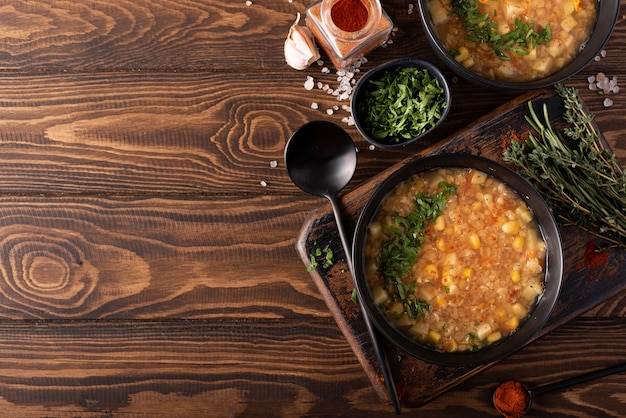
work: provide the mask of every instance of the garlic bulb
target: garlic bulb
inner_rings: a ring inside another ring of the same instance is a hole
[[[300,15],[298,12],[296,20],[290,29],[284,45],[284,53],[287,64],[291,67],[297,70],[304,70],[312,63],[320,58],[320,55],[312,35],[308,28],[299,25]]]

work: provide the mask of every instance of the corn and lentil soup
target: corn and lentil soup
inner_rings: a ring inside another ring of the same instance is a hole
[[[429,0],[428,6],[434,26],[441,42],[463,66],[488,79],[515,82],[521,82],[542,78],[560,69],[574,58],[589,37],[596,19],[596,0],[556,0],[544,1],[522,0]]]
[[[532,310],[543,290],[543,283],[546,248],[534,216],[525,203],[510,187],[483,172],[472,169],[446,168],[417,174],[399,185],[383,201],[375,218],[369,227],[366,248],[366,276],[375,302],[393,324],[411,337],[436,349],[448,352],[475,350],[500,340],[515,331]],[[389,239],[390,227],[399,227],[397,216],[405,217],[415,210],[415,201],[422,196],[432,196],[441,191],[440,182],[456,186],[456,191],[447,197],[445,207],[433,221],[427,223],[416,261],[403,279],[403,289],[385,279],[379,268],[384,241]],[[424,307],[417,315],[410,315],[411,309],[407,310],[407,300]]]

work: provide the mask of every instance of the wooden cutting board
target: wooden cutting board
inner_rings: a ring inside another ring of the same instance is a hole
[[[351,301],[353,283],[347,267],[330,205],[326,205],[310,213],[300,232],[296,245],[298,251],[304,263],[309,266],[310,254],[316,249],[330,245],[335,257],[334,265],[327,269],[319,267],[310,273],[342,331],[382,400],[389,404],[389,397],[358,306]],[[368,198],[379,183],[400,167],[425,155],[444,153],[469,153],[486,157],[500,162],[504,144],[513,137],[525,139],[531,130],[524,118],[528,113],[527,102],[532,100],[536,107],[547,103],[554,127],[561,127],[562,101],[551,88],[528,93],[494,111],[471,126],[452,136],[436,146],[397,164],[364,183],[341,199],[344,212],[345,227],[349,232],[354,230],[359,214]],[[547,324],[535,338],[539,337],[588,310],[626,288],[626,251],[617,247],[599,254],[592,252],[600,242],[576,227],[561,228],[565,261],[564,277],[559,299]],[[414,358],[384,341],[401,402],[406,407],[418,407],[491,365],[456,368],[436,366]]]

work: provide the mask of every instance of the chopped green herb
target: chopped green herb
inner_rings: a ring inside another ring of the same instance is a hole
[[[438,186],[443,191],[429,196],[419,193],[414,203],[414,211],[403,217],[398,215],[394,217],[395,224],[386,228],[387,239],[383,241],[380,256],[376,259],[378,271],[384,278],[387,288],[391,289],[392,299],[403,303],[406,314],[413,318],[423,317],[430,308],[428,303],[417,299],[415,293],[415,281],[408,284],[403,281],[405,277],[417,260],[420,248],[425,238],[424,234],[429,222],[433,222],[445,209],[448,198],[456,192],[456,186],[441,181]]]
[[[351,299],[354,304],[358,304],[358,297],[357,290],[358,289],[354,288],[351,293]]]
[[[363,94],[363,100],[359,103],[357,111],[364,117],[364,127],[378,141],[390,144],[401,143],[420,135],[433,126],[440,120],[444,110],[447,106],[444,91],[437,78],[431,76],[428,70],[406,67],[399,67],[384,73],[379,79],[369,81]]]
[[[533,21],[527,24],[517,17],[515,20],[515,28],[509,32],[504,33],[500,33],[498,25],[492,21],[488,13],[482,14],[478,11],[478,0],[452,0],[452,13],[458,15],[463,25],[464,29],[468,31],[466,39],[473,42],[489,44],[493,49],[495,55],[504,60],[510,59],[505,52],[510,51],[519,55],[528,55],[529,51],[539,45],[549,45],[552,35],[550,25],[547,25],[542,29],[535,31],[535,25]]]
[[[321,262],[322,263],[321,267],[325,269],[330,268],[333,264],[333,259],[334,255],[328,244],[321,250],[318,246],[313,252],[309,254],[310,262],[309,266],[307,268],[307,273],[319,267]]]

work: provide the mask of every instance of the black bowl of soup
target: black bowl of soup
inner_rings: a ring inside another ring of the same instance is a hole
[[[515,90],[524,90],[545,87],[558,83],[577,73],[597,56],[611,35],[619,12],[620,0],[559,0],[543,1],[531,0],[510,0],[478,1],[472,6],[457,0],[419,0],[421,22],[429,42],[437,54],[457,75],[482,86]]]
[[[559,294],[563,271],[563,259],[560,235],[554,217],[543,199],[529,183],[509,168],[486,158],[464,154],[442,154],[419,159],[395,171],[378,186],[366,203],[357,223],[353,248],[353,273],[360,296],[360,306],[386,338],[408,354],[425,361],[451,367],[484,364],[502,359],[527,344],[541,329],[549,317]]]

